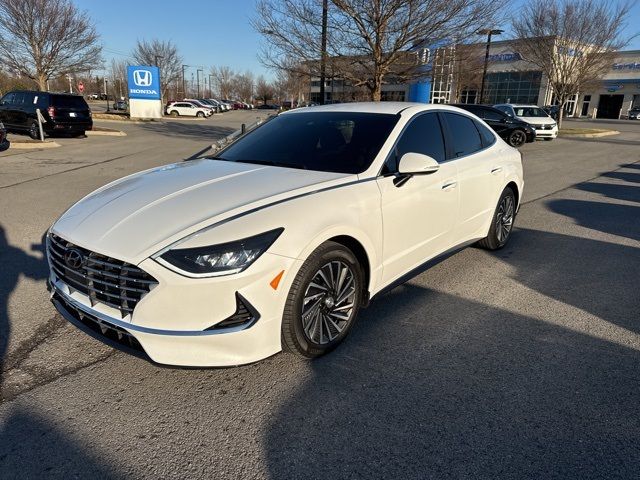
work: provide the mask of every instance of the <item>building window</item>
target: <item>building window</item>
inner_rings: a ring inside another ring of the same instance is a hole
[[[477,102],[478,93],[477,90],[462,90],[460,94],[460,103],[465,104],[476,104]]]
[[[511,72],[499,72],[489,73],[486,78],[485,101],[490,104],[503,103],[514,103],[537,104],[541,82],[542,72],[538,71],[530,71],[522,72],[515,71]]]

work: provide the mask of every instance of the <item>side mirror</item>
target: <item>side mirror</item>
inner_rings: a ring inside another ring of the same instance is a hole
[[[439,170],[439,163],[433,158],[427,155],[412,152],[408,152],[401,157],[398,168],[399,175],[408,175],[431,174]]]

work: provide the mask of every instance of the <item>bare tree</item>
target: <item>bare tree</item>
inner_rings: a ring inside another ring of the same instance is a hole
[[[269,100],[273,98],[275,93],[274,88],[271,84],[267,82],[264,76],[260,75],[257,80],[256,85],[256,97],[262,100],[263,104],[266,104]]]
[[[630,40],[621,38],[632,3],[616,3],[605,0],[542,0],[526,3],[518,16],[513,18],[512,27],[514,33],[518,38],[518,50],[525,60],[538,67],[546,77],[559,105],[559,128],[562,122],[564,105],[571,97],[588,88],[593,82],[610,68],[615,52],[627,44]]]
[[[243,101],[251,101],[253,96],[255,79],[253,73],[247,70],[244,74],[237,74],[234,79],[235,87],[235,96]]]
[[[158,39],[148,40],[138,40],[136,46],[131,54],[135,61],[143,65],[154,66],[158,66],[160,70],[161,84],[161,89],[163,93],[163,97],[167,97],[167,89],[169,84],[175,83],[182,77],[182,64],[183,60],[175,44],[170,41],[163,41]]]
[[[98,42],[99,38],[94,25],[86,12],[78,10],[70,0],[0,0],[0,53],[6,66],[37,82],[41,91],[46,89],[48,80],[54,76],[85,70],[101,65],[101,47]]]
[[[458,41],[482,26],[491,25],[501,4],[492,0],[330,0],[328,12],[327,51],[329,58],[329,67],[356,86],[366,86],[372,100],[380,100],[382,86],[390,75],[396,81],[406,81],[425,74],[424,69],[419,68],[419,56],[413,53],[419,46],[436,44],[445,41]],[[321,36],[321,0],[258,0],[256,16],[253,21],[254,28],[265,36],[267,44],[260,54],[260,59],[264,65],[271,68],[291,70],[293,65],[307,66],[309,75],[317,76]]]
[[[229,99],[233,96],[235,84],[234,81],[236,74],[229,66],[221,66],[219,67],[212,67],[210,72],[213,77],[214,87],[221,99]]]

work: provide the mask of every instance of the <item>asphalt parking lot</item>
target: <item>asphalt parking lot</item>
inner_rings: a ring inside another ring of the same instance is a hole
[[[195,157],[216,139],[263,114],[242,110],[200,121],[173,120],[135,124],[99,122],[95,124],[124,130],[127,136],[60,140],[62,148],[29,152],[10,149],[0,154],[0,478],[577,478],[638,478],[640,462],[640,121],[570,122],[571,126],[617,129],[619,136],[563,139],[524,145],[525,193],[512,240],[506,248],[494,254],[474,247],[463,250],[375,301],[364,310],[350,338],[333,354],[310,363],[282,353],[253,365],[224,369],[165,369],[103,346],[65,323],[48,301],[42,236],[51,223],[73,202],[109,181],[139,170]]]

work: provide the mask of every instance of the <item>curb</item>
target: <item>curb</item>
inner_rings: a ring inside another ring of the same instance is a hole
[[[593,133],[576,134],[568,133],[564,134],[560,133],[559,136],[562,137],[567,137],[590,138],[595,138],[616,135],[621,133],[615,130],[608,131]]]
[[[8,150],[23,149],[25,150],[30,149],[41,149],[56,148],[61,146],[60,144],[54,141],[46,141],[41,143],[35,142],[20,142],[10,141],[10,145]]]
[[[89,130],[85,131],[85,136],[124,136],[128,135],[125,132],[117,130]]]

